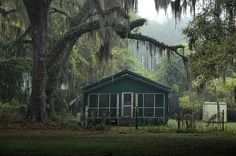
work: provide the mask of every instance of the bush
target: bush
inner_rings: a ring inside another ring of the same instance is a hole
[[[55,100],[55,106],[54,104],[55,109],[55,112],[60,113],[64,113],[65,114],[68,110],[68,104],[65,98],[59,96],[59,98],[58,96]]]
[[[4,126],[7,126],[8,123],[13,122],[21,121],[25,117],[26,113],[26,106],[15,100],[13,100],[9,103],[6,103],[0,102],[0,124]]]

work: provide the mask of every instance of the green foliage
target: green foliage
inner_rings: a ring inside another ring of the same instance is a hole
[[[176,56],[172,56],[171,59],[163,58],[160,63],[160,68],[157,70],[156,75],[158,81],[162,83],[167,84],[180,94],[184,91],[186,91],[187,85],[186,80],[187,82],[187,78],[185,68],[181,58],[180,58]]]
[[[183,32],[189,39],[189,45],[190,49],[194,49],[195,53],[190,56],[192,63],[192,71],[195,76],[201,76],[206,81],[201,81],[204,83],[209,80],[220,77],[231,76],[233,71],[235,71],[235,56],[234,52],[236,48],[236,45],[234,41],[236,37],[235,29],[232,28],[232,21],[230,21],[231,16],[235,18],[235,14],[228,14],[230,10],[220,10],[220,13],[226,13],[227,18],[220,16],[217,10],[217,5],[208,5],[208,7],[204,9],[201,13],[197,15],[194,19]],[[228,1],[222,1],[218,2],[220,6],[224,6],[224,4],[234,4],[235,1],[230,0]]]
[[[0,76],[1,74],[0,81],[0,100],[7,101],[11,101],[11,99],[16,98],[14,99],[19,99],[22,93],[22,88],[25,82],[29,80],[24,80],[23,75],[23,74],[30,73],[31,69],[31,59],[29,58],[24,58],[20,57],[18,58],[12,57],[8,58],[6,57],[0,56]]]
[[[236,78],[228,77],[227,77],[224,84],[223,79],[217,79],[211,80],[208,84],[207,82],[206,89],[206,94],[211,97],[213,97],[218,101],[222,101],[228,103],[231,107],[234,106],[235,106],[234,95],[234,89],[236,85]]]
[[[11,122],[21,121],[25,116],[26,114],[26,105],[21,103],[18,101],[14,99],[11,102],[7,103],[1,102],[0,100],[0,125],[4,126],[2,127],[7,127],[7,125]]]
[[[11,110],[15,111],[23,109],[26,109],[26,105],[25,105],[14,99],[12,101],[8,103],[0,102],[0,110],[4,111],[5,110]]]
[[[180,100],[180,107],[181,107],[185,109],[197,111],[197,110],[201,110],[204,103],[204,101],[201,96],[199,96],[195,91],[193,94],[192,92],[191,99],[190,101],[189,96],[186,92],[184,95],[185,96],[180,97],[179,102]]]
[[[58,96],[55,100],[55,111],[56,113],[60,113],[65,114],[68,110],[68,103],[66,99],[62,96]]]

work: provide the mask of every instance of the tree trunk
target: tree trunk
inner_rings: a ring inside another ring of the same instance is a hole
[[[49,58],[48,65],[47,73],[48,79],[46,85],[46,93],[47,97],[46,102],[49,109],[48,114],[50,117],[54,117],[54,105],[55,97],[57,96],[57,92],[60,87],[62,82],[58,79],[60,79],[62,75],[62,70],[65,65],[66,61],[68,61],[70,55],[74,45],[75,45],[77,40],[80,37],[76,37],[69,41],[66,41],[60,42],[60,48],[55,48],[52,52],[53,55]],[[72,23],[70,23],[70,27],[72,28],[86,21],[89,17],[93,11],[91,3],[91,1],[85,1],[85,2],[77,15],[73,18]],[[57,47],[57,44],[53,46]]]
[[[46,109],[45,100],[45,83],[46,61],[46,36],[47,22],[47,18],[48,8],[50,3],[46,0],[24,0],[24,4],[25,4],[30,21],[32,29],[32,41],[33,57],[32,90],[28,111],[28,118],[33,121],[40,122],[42,122],[46,120],[46,116],[45,107]]]
[[[60,49],[60,52],[57,52],[58,55],[56,56],[57,58],[56,60],[51,67],[48,67],[47,74],[48,77],[46,85],[46,94],[47,96],[46,103],[49,109],[47,112],[49,117],[52,118],[54,118],[54,102],[57,95],[58,90],[62,84],[62,80],[61,82],[60,79],[62,76],[63,68],[68,60],[73,48],[74,44],[75,44],[77,39],[74,39],[67,43],[66,42],[64,48]]]

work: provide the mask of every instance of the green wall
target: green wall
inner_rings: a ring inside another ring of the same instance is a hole
[[[138,81],[134,79],[129,78],[125,78],[107,85],[99,87],[99,85],[96,86],[98,87],[94,90],[90,92],[84,94],[85,105],[88,105],[88,94],[91,93],[121,93],[125,92],[140,93],[164,93],[165,95],[165,118],[167,114],[168,116],[168,92],[164,91],[153,86],[153,87],[143,82]]]

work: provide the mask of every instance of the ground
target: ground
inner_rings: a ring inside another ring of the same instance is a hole
[[[31,156],[38,155],[58,155],[56,156],[65,155],[108,155],[106,156],[115,155],[119,156],[138,155],[142,156],[145,155],[179,155],[183,156],[198,155],[206,155],[204,156],[212,155],[216,156],[221,155],[232,155],[236,154],[236,131],[228,131],[222,132],[222,131],[190,133],[178,133],[167,131],[166,133],[161,127],[162,133],[159,128],[151,127],[142,127],[137,131],[135,131],[134,127],[112,127],[112,130],[95,131],[97,130],[85,130],[80,128],[74,129],[40,129],[35,130],[29,129],[17,129],[0,130],[0,155],[27,155]]]

